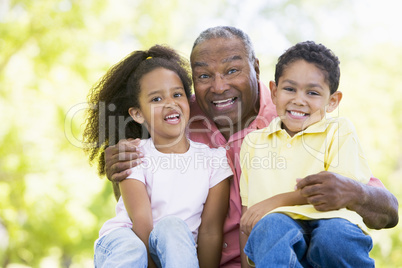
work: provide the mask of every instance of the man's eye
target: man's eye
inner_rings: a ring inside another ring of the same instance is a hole
[[[154,97],[156,98],[152,98],[151,101],[154,102],[158,102],[162,100],[162,98],[160,97]]]
[[[232,74],[237,72],[239,70],[235,69],[230,69],[228,72],[228,74]]]
[[[205,74],[201,74],[199,77],[199,78],[204,79],[209,78],[209,75]]]

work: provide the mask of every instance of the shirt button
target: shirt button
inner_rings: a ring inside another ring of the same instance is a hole
[[[223,248],[227,248],[228,245],[225,241],[223,244]]]
[[[291,148],[291,144],[289,142],[287,145],[287,148]]]
[[[226,145],[225,149],[228,150],[230,150],[230,146],[228,145]]]

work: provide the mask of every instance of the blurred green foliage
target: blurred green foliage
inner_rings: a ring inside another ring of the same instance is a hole
[[[81,136],[86,96],[91,87],[109,67],[133,50],[146,48],[155,43],[169,44],[188,56],[193,42],[202,29],[219,24],[235,25],[246,31],[254,42],[261,66],[262,80],[266,83],[273,78],[275,60],[283,50],[298,41],[313,39],[330,47],[341,59],[341,89],[345,94],[338,113],[349,118],[354,122],[374,173],[400,201],[402,196],[402,140],[402,97],[400,72],[402,59],[402,45],[391,38],[371,36],[369,31],[354,14],[367,7],[366,1],[299,1],[285,0],[268,3],[261,1],[248,5],[239,0],[225,1],[205,0],[202,5],[183,0],[164,1],[58,0],[6,0],[0,2],[0,267],[11,267],[18,264],[27,267],[92,267],[93,244],[104,221],[113,216],[115,202],[109,183],[97,177],[95,168],[90,167],[82,151]],[[399,226],[389,230],[372,231],[375,244],[372,255],[379,267],[402,267],[402,232]],[[331,24],[336,24],[339,31],[327,31]]]

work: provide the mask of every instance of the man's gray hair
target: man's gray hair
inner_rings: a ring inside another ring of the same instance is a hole
[[[209,28],[200,33],[199,37],[195,41],[192,50],[191,54],[195,47],[203,42],[211,39],[220,38],[232,39],[233,38],[238,38],[242,41],[244,45],[250,61],[251,63],[255,63],[255,54],[253,46],[251,41],[249,37],[246,33],[239,29],[231,26],[218,26]]]

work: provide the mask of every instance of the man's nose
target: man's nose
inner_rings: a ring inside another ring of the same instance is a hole
[[[222,94],[224,92],[229,89],[229,86],[224,76],[225,75],[220,74],[216,74],[218,75],[215,75],[214,79],[213,79],[211,91],[218,94]]]

